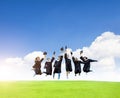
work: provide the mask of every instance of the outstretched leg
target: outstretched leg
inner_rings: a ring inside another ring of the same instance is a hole
[[[60,79],[60,73],[58,73],[58,79]]]
[[[66,76],[68,80],[68,74],[71,72],[67,71],[66,72]]]
[[[55,73],[53,73],[53,80],[55,76]]]

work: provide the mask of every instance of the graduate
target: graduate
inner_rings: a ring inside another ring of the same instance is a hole
[[[70,59],[68,54],[67,53],[67,45],[65,48],[65,52],[64,56],[65,60],[66,74],[67,79],[68,79],[68,75],[71,71],[72,73],[72,68],[71,59]]]
[[[85,59],[83,55],[83,50],[81,50],[80,53],[80,59],[83,61],[85,61]]]
[[[47,71],[43,73],[46,73],[46,77],[48,75],[52,75],[52,64],[55,58],[55,52],[53,52],[53,55],[51,59],[49,58],[48,57],[46,63],[45,61],[45,66],[44,67],[46,70]]]
[[[87,73],[90,72],[92,72],[92,70],[90,70],[90,66],[91,62],[97,62],[97,60],[88,59],[85,55],[83,62],[84,62],[83,71]]]
[[[79,58],[75,57],[74,57],[72,52],[71,51],[72,59],[74,64],[75,70],[74,69],[75,77],[77,73],[78,74],[80,75],[81,71],[81,64],[83,64],[83,62],[77,59]]]
[[[56,72],[58,75],[58,79],[60,79],[61,68],[61,64],[63,59],[63,55],[58,56],[58,59],[56,60],[55,61],[53,68],[54,67],[53,75],[53,79],[54,79]],[[62,50],[61,49],[61,51],[62,51]]]
[[[41,63],[45,58],[47,54],[47,52],[45,52],[43,53],[44,57],[40,59],[40,57],[36,57],[35,60],[35,64],[33,66],[33,70],[35,71],[35,75],[41,75],[42,74],[41,69]]]

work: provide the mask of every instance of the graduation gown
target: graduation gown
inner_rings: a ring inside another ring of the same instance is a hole
[[[81,63],[84,63],[78,60],[74,60],[76,59],[73,57],[72,58],[75,68],[74,74],[75,72],[75,74],[79,73],[80,75],[81,71]]]
[[[44,67],[46,70],[46,74],[48,75],[52,75],[52,62],[53,62],[55,58],[53,56],[50,62],[46,62]]]
[[[66,70],[67,71],[71,72],[72,70],[72,68],[71,59],[68,58],[66,52],[64,56],[65,60],[65,64]]]
[[[61,65],[63,57],[64,56],[60,56],[60,60],[56,60],[54,64],[54,69],[53,73],[55,74],[56,73],[61,73]]]
[[[93,62],[97,62],[97,60],[87,59],[88,60],[84,61],[83,71],[87,73],[91,71],[90,68],[90,63]]]
[[[40,74],[41,75],[42,74],[41,69],[41,62],[45,59],[43,58],[39,61],[35,61],[35,64],[33,66],[35,73],[36,74]]]

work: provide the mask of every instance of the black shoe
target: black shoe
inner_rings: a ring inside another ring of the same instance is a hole
[[[92,72],[92,70],[89,70],[89,72]]]
[[[92,72],[94,71],[91,70],[89,70],[85,73]]]

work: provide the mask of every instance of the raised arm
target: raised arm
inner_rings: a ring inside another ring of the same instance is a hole
[[[51,60],[51,64],[54,60],[55,58],[55,52],[54,50],[53,55]]]
[[[73,56],[73,52],[71,52],[71,54],[73,62],[75,62],[75,57]]]
[[[90,59],[89,58],[90,62],[98,62],[98,60],[94,60]]]
[[[67,59],[67,53],[65,53],[64,56],[65,59]]]
[[[82,49],[80,52],[80,58],[84,63],[85,61],[85,60],[83,56],[82,57],[83,51]]]
[[[47,52],[43,52],[44,57],[39,61],[41,62],[46,58]]]
[[[62,62],[63,56],[60,56],[60,62]]]

